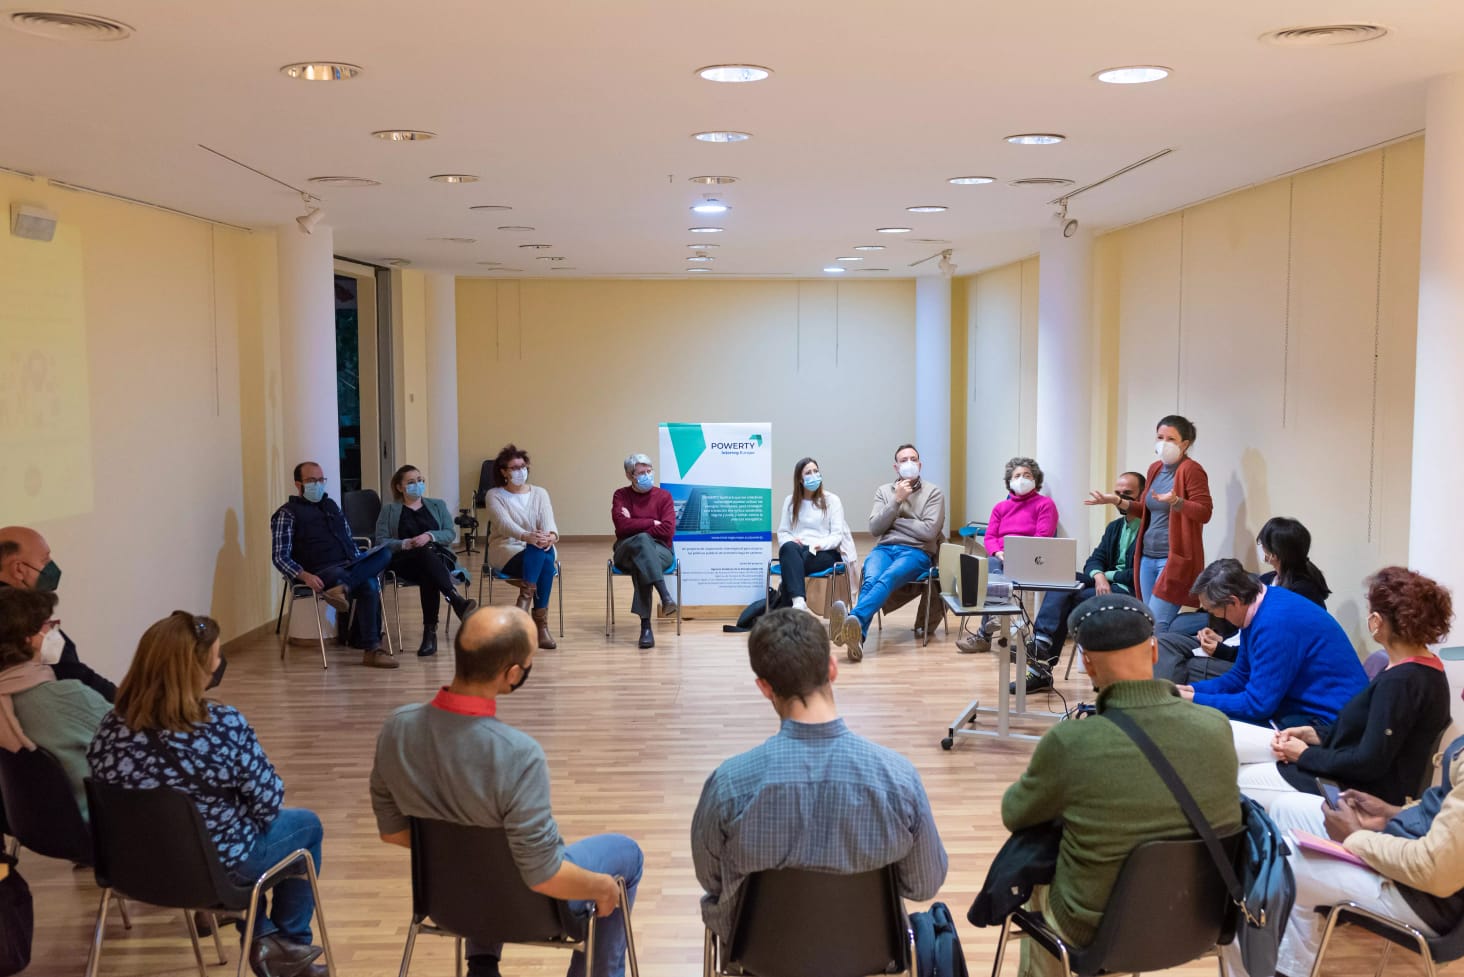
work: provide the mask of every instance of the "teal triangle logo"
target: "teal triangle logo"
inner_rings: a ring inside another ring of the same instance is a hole
[[[679,477],[684,477],[705,451],[707,446],[701,424],[686,423],[666,423]]]

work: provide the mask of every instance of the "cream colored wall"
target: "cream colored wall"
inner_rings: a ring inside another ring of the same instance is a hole
[[[1038,260],[1031,258],[956,281],[966,307],[966,382],[959,389],[964,390],[966,471],[965,484],[965,519],[986,522],[993,506],[1005,496],[1002,478],[1006,462],[1016,454],[1031,455],[1035,447]]]
[[[632,450],[657,455],[658,424],[663,421],[770,421],[773,426],[775,508],[789,491],[793,463],[805,453],[819,458],[829,489],[844,498],[855,530],[863,528],[874,487],[890,477],[894,447],[914,435],[914,282],[498,281],[459,279],[457,286],[461,468],[463,499],[476,487],[481,462],[512,440],[533,455],[534,481],[550,490],[562,534],[608,534],[610,492],[624,484],[621,461]]]
[[[84,293],[93,502],[88,512],[37,521],[64,572],[60,612],[85,661],[120,680],[144,627],[178,607],[218,617],[228,639],[265,621],[272,610],[268,515],[289,488],[279,451],[279,384],[273,234],[237,232],[0,173],[0,208],[15,200],[42,204],[56,213],[63,227],[81,237],[81,278],[71,284]]]
[[[1117,232],[1105,238],[1097,278],[1100,337],[1117,335],[1115,369],[1106,374],[1102,395],[1113,408],[1115,465],[1144,469],[1152,459],[1153,425],[1164,414],[1177,411],[1194,421],[1200,434],[1192,454],[1208,472],[1217,510],[1205,534],[1206,557],[1234,556],[1257,570],[1254,537],[1272,514],[1297,517],[1313,532],[1313,558],[1336,591],[1328,606],[1356,640],[1365,638],[1362,578],[1385,563],[1406,563],[1423,141],[1415,140],[1297,175]]]

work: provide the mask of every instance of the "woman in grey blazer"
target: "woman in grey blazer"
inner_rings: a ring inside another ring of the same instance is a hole
[[[419,588],[423,621],[423,636],[417,654],[424,657],[437,653],[436,634],[441,599],[445,597],[460,620],[477,607],[477,602],[458,593],[450,574],[457,561],[450,548],[456,534],[450,511],[443,500],[425,497],[426,480],[417,468],[407,465],[398,469],[390,482],[394,500],[383,506],[375,528],[374,543],[392,548],[393,556],[388,568]]]

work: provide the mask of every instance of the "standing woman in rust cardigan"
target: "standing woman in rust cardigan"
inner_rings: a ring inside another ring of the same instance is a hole
[[[1126,501],[1110,493],[1093,492],[1086,504],[1113,504],[1125,515],[1138,515],[1141,520],[1136,546],[1139,562],[1136,578],[1137,596],[1145,602],[1154,616],[1156,634],[1165,632],[1190,596],[1191,587],[1205,565],[1202,532],[1214,512],[1206,471],[1187,454],[1197,436],[1194,424],[1178,414],[1162,418],[1157,425],[1155,450],[1159,457],[1149,468],[1146,492],[1141,500]]]

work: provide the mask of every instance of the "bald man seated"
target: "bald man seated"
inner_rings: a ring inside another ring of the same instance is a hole
[[[18,589],[52,592],[57,590],[62,572],[53,559],[49,544],[39,532],[27,527],[11,526],[0,528],[0,587],[13,587]],[[80,661],[75,642],[61,630],[64,644],[57,661],[47,661],[58,680],[74,679],[81,682],[98,693],[110,703],[115,700],[117,686]]]
[[[409,818],[441,820],[504,830],[522,881],[532,890],[569,903],[573,912],[600,916],[595,932],[593,972],[598,977],[623,977],[626,942],[624,919],[617,908],[619,876],[625,880],[629,903],[633,904],[643,865],[642,851],[632,839],[620,834],[595,835],[566,846],[550,809],[550,779],[544,752],[533,738],[495,717],[500,698],[518,693],[529,677],[538,645],[531,616],[515,606],[488,606],[469,614],[455,638],[455,678],[429,702],[404,706],[390,715],[379,736],[370,783],[372,805],[383,842],[410,848]],[[498,977],[501,948],[467,942],[468,977]],[[576,952],[568,969],[571,977],[585,973],[585,960]]]

